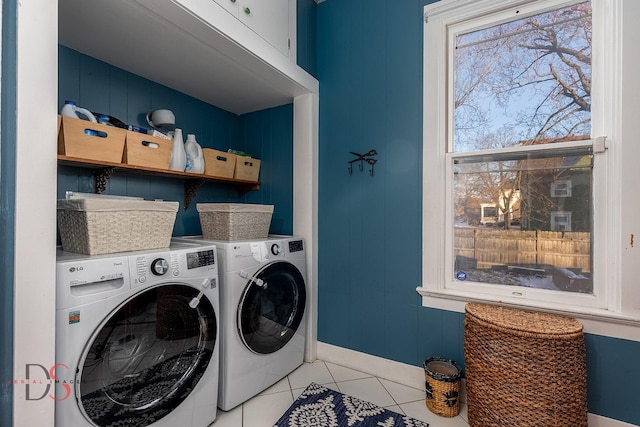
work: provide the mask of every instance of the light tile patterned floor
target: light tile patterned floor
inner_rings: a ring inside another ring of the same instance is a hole
[[[424,390],[420,390],[327,362],[319,360],[313,363],[305,363],[285,378],[257,396],[228,412],[218,410],[217,420],[210,426],[217,427],[272,427],[277,420],[310,383],[313,382],[360,399],[369,401],[393,411],[430,423],[430,427],[468,427],[466,405],[462,404],[460,415],[452,418],[441,417],[432,413],[426,408],[424,400]]]

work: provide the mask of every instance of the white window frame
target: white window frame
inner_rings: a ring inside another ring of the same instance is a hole
[[[571,314],[584,318],[636,325],[640,324],[640,291],[632,289],[635,283],[623,284],[621,279],[624,274],[620,260],[622,241],[622,227],[618,220],[622,215],[622,140],[623,66],[637,67],[636,63],[622,63],[623,11],[640,17],[640,8],[629,0],[592,0],[593,15],[592,114],[592,136],[606,136],[607,154],[596,156],[593,178],[594,186],[594,230],[593,268],[594,296],[562,292],[562,296],[550,291],[552,297],[545,301],[528,299],[526,292],[514,292],[507,288],[500,296],[493,285],[489,293],[462,288],[454,286],[453,271],[453,222],[449,211],[451,203],[451,182],[447,150],[449,140],[452,112],[447,101],[452,94],[448,85],[450,65],[447,53],[451,46],[447,30],[452,25],[485,15],[488,24],[495,24],[495,14],[516,8],[523,10],[544,6],[543,11],[581,2],[569,0],[443,0],[425,7],[423,83],[423,163],[422,284],[416,289],[422,297],[423,306],[463,312],[465,303],[473,301],[532,308],[544,311]],[[594,140],[594,151],[605,151],[602,139]],[[629,297],[636,302],[624,302]]]

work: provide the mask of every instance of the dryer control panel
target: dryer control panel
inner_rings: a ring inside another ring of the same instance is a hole
[[[285,255],[283,246],[278,242],[251,242],[250,244],[251,254],[255,260],[261,263],[265,262],[278,257]]]

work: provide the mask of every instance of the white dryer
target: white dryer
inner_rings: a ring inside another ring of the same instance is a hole
[[[57,251],[55,409],[56,427],[108,426],[203,427],[215,421],[219,359],[219,321],[218,266],[215,246],[172,242],[171,248],[92,256]]]
[[[200,241],[204,244],[213,243],[217,246],[219,261],[221,320],[221,349],[218,405],[220,409],[227,411],[244,402],[283,378],[302,364],[304,357],[306,321],[305,309],[307,296],[305,251],[302,238],[272,235],[266,239],[254,241],[205,241],[200,237],[184,239],[188,241]]]

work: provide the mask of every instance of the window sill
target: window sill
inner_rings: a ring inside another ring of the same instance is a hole
[[[478,303],[495,304],[514,308],[533,309],[543,312],[573,317],[581,321],[584,326],[584,332],[599,335],[636,341],[640,341],[640,312],[636,315],[617,313],[602,309],[581,309],[577,307],[562,307],[551,304],[535,304],[526,301],[506,298],[500,301],[488,297],[484,298],[480,295],[473,295],[464,292],[449,290],[431,290],[425,287],[417,287],[416,291],[422,296],[422,306],[424,307],[464,313],[466,304],[470,302]]]

